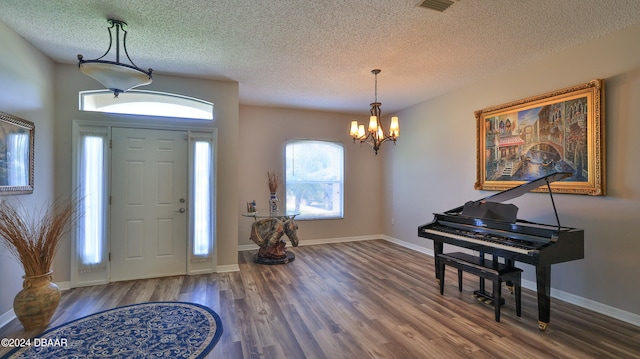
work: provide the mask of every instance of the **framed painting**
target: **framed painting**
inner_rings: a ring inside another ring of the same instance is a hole
[[[32,193],[34,188],[34,135],[35,127],[32,122],[1,112],[0,113],[0,195],[8,195]]]
[[[605,181],[604,86],[603,80],[597,79],[586,83],[509,103],[480,110],[475,112],[477,133],[477,180],[473,188],[480,190],[505,190],[554,172],[571,172],[571,176],[551,184],[551,190],[555,193],[598,195],[606,195]],[[546,187],[535,191],[547,191]]]

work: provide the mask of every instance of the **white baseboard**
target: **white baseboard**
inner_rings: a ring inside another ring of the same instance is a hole
[[[14,319],[16,318],[15,314],[12,308],[10,310],[0,316],[0,328],[4,327],[6,325]]]
[[[304,240],[299,242],[299,246],[316,245],[322,244],[339,243],[359,241],[369,240],[382,239],[383,235],[380,234],[378,235],[355,236],[349,237],[341,237],[321,239]]]
[[[604,315],[640,327],[640,315],[619,309],[563,291],[551,288],[551,297]],[[433,257],[434,254],[432,250],[404,241],[384,235],[382,238],[390,242],[392,242],[407,248],[429,255]],[[537,286],[535,282],[527,280],[522,280],[522,287],[530,290],[535,291]]]
[[[187,275],[191,276],[196,275],[204,275],[208,274],[215,273],[215,271],[209,268],[205,268],[207,269],[192,270],[187,273]]]
[[[76,288],[93,286],[104,285],[108,284],[108,282],[106,280],[102,279],[101,280],[89,281],[82,282],[78,282],[72,287]]]
[[[259,248],[260,247],[255,244],[248,244],[244,245],[239,245],[238,247],[238,251],[240,252],[245,251],[258,250]]]
[[[323,244],[336,243],[340,243],[358,241],[369,240],[382,239],[386,236],[379,234],[377,235],[356,236],[348,237],[343,237],[329,238],[319,239],[303,240],[299,241],[299,246],[316,245]],[[248,244],[244,245],[238,245],[238,251],[258,250],[259,246],[252,244]]]
[[[413,250],[421,253],[426,254],[432,257],[434,256],[434,254],[433,250],[408,242],[404,241],[385,235],[384,234],[381,238],[385,240]]]
[[[640,315],[626,311],[601,303],[588,299],[566,292],[551,288],[551,296],[558,299],[578,306],[604,315],[640,327]],[[535,291],[535,282],[528,281],[533,289]]]
[[[234,272],[240,271],[239,265],[237,264],[232,264],[230,265],[219,265],[216,267],[216,271],[217,273]]]
[[[57,282],[55,283],[61,291],[65,291],[71,289],[72,287],[71,282],[69,281],[65,281],[63,282]]]

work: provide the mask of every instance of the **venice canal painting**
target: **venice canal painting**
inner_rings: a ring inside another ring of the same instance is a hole
[[[588,177],[587,108],[587,96],[520,111],[485,118],[486,147],[485,152],[486,181],[528,181],[555,172],[570,172],[574,174],[566,180],[573,181],[586,181]]]

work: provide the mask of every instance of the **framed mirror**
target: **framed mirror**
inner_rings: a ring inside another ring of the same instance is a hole
[[[34,188],[34,132],[35,128],[34,123],[0,111],[0,195],[6,195],[25,194],[32,193]]]

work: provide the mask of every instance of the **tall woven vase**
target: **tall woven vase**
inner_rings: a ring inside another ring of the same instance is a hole
[[[13,304],[14,312],[26,331],[47,327],[59,303],[61,297],[61,293],[57,285],[52,282],[53,278],[53,272],[51,271],[45,274],[31,277],[23,276],[23,289],[15,296]]]

